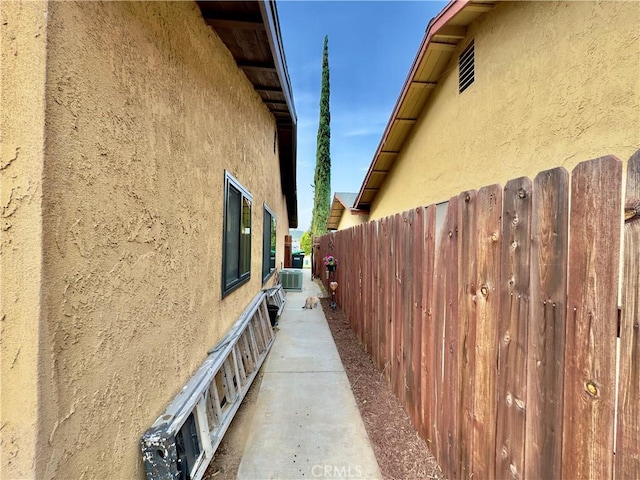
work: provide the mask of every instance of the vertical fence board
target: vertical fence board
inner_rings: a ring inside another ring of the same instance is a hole
[[[501,311],[498,334],[497,422],[496,433],[496,478],[522,479],[524,472],[525,438],[525,420],[527,387],[526,383],[527,367],[527,330],[529,321],[530,253],[530,231],[532,187],[529,179],[524,177],[507,182],[503,195],[502,236],[502,269],[500,290],[501,300]]]
[[[390,277],[391,299],[391,309],[390,313],[391,327],[391,353],[390,357],[391,361],[391,388],[396,397],[400,398],[400,391],[399,387],[400,383],[399,359],[400,349],[400,335],[401,329],[400,320],[397,314],[398,304],[398,285],[397,281],[398,277],[399,252],[398,241],[399,228],[398,215],[393,215],[390,220],[392,225],[391,246],[392,257]]]
[[[615,375],[617,324],[617,299],[620,243],[621,179],[621,163],[613,157],[603,157],[595,160],[580,163],[573,169],[571,194],[568,292],[565,368],[562,476],[566,478],[611,478],[613,474],[613,424],[615,393]]]
[[[386,293],[386,302],[383,307],[385,312],[385,339],[386,337],[385,352],[386,361],[385,363],[386,373],[385,377],[389,386],[393,390],[392,378],[393,364],[393,341],[394,343],[392,316],[393,312],[392,308],[393,304],[393,284],[392,280],[395,273],[394,269],[393,248],[393,217],[387,217],[385,220],[387,234],[385,247],[386,255],[385,287]]]
[[[376,290],[376,310],[375,314],[376,318],[378,336],[377,355],[377,363],[379,371],[384,373],[385,367],[385,327],[386,321],[383,308],[385,300],[384,295],[384,272],[387,268],[384,262],[384,237],[383,228],[381,222],[377,220],[376,225],[376,248],[375,253],[377,261],[376,269],[377,275]]]
[[[406,243],[405,238],[408,220],[406,212],[397,216],[398,226],[396,241],[398,247],[397,264],[396,289],[396,296],[397,302],[396,307],[397,329],[398,335],[399,351],[397,357],[398,373],[397,382],[398,396],[402,404],[406,406],[407,389],[406,378],[406,336],[407,320],[405,306],[406,289],[404,281],[406,273],[407,267],[405,260]]]
[[[433,435],[434,413],[434,400],[433,379],[435,374],[434,369],[434,348],[435,340],[433,314],[434,306],[434,296],[433,287],[435,276],[434,270],[436,209],[435,204],[427,207],[424,213],[424,233],[422,245],[423,251],[424,278],[422,288],[423,307],[422,318],[421,347],[421,389],[422,397],[421,401],[422,429],[422,435],[425,439],[432,453],[435,442]]]
[[[460,368],[458,333],[458,196],[450,198],[445,226],[446,243],[444,249],[446,274],[445,281],[445,304],[443,354],[443,369],[442,392],[443,422],[442,429],[444,436],[443,441],[444,455],[443,462],[446,466],[447,475],[450,480],[459,479],[459,440]]]
[[[403,388],[405,401],[403,402],[409,416],[413,420],[412,415],[414,408],[414,394],[415,388],[414,384],[413,345],[414,322],[413,309],[413,271],[414,267],[413,258],[413,231],[415,219],[415,214],[413,210],[409,210],[403,214],[403,234],[402,238],[403,246],[403,270],[401,279],[402,303],[403,333],[403,357],[402,355],[404,381],[403,382]]]
[[[361,226],[359,225],[352,229],[355,241],[351,243],[354,247],[349,258],[355,267],[353,274],[353,279],[356,293],[358,294],[356,303],[354,304],[356,325],[356,333],[363,343],[366,335],[366,324],[362,320],[361,312],[363,303],[362,272],[362,261],[363,257],[362,252],[362,243]],[[352,261],[352,256],[355,261]]]
[[[617,479],[632,478],[640,478],[640,150],[631,157],[628,164],[625,209],[624,244],[621,323],[620,334],[621,349],[620,358],[620,372],[618,406],[618,415],[615,471]]]
[[[470,478],[471,474],[473,418],[473,399],[475,368],[476,282],[476,209],[477,191],[469,191],[461,193],[458,200],[458,271],[459,293],[458,331],[460,346],[459,358],[461,363],[460,378],[460,438],[459,442],[460,458],[459,477],[465,479]]]
[[[369,330],[368,319],[364,313],[366,305],[368,301],[366,288],[365,273],[365,259],[368,257],[365,255],[366,249],[363,232],[364,228],[362,225],[358,225],[356,231],[358,236],[357,249],[349,255],[356,255],[359,264],[358,273],[358,281],[361,301],[358,306],[358,322],[361,326],[361,340],[365,348],[365,351],[369,352],[367,347],[368,343]]]
[[[406,392],[405,383],[404,354],[404,323],[403,300],[404,294],[402,282],[405,268],[404,261],[404,243],[403,239],[405,222],[403,213],[396,215],[396,235],[395,239],[396,253],[395,301],[394,316],[397,349],[396,354],[396,366],[397,370],[396,383],[396,395],[404,406],[405,403]]]
[[[366,337],[366,322],[362,315],[363,305],[365,301],[364,294],[364,288],[362,281],[363,256],[362,235],[362,230],[361,225],[358,225],[353,228],[355,239],[353,243],[353,248],[350,254],[350,262],[352,255],[355,255],[355,262],[353,262],[356,266],[354,273],[354,279],[358,296],[358,300],[354,306],[355,308],[355,317],[358,328],[358,336],[361,342],[364,344]]]
[[[372,344],[371,348],[372,360],[379,368],[379,328],[378,330],[379,319],[377,315],[377,307],[379,292],[378,283],[379,285],[379,265],[377,256],[378,248],[378,239],[377,222],[367,222],[367,234],[370,240],[370,270],[371,280],[370,291],[371,299],[369,310],[367,314],[371,316],[372,328]]]
[[[344,299],[341,305],[344,305],[348,320],[354,332],[358,335],[357,315],[359,299],[359,290],[355,282],[355,277],[358,266],[357,262],[347,261],[337,267],[331,276],[338,284],[338,290]],[[336,232],[334,246],[333,254],[340,259],[344,259],[355,247],[354,243],[355,231],[351,229],[341,232]]]
[[[378,313],[380,317],[379,325],[381,341],[381,370],[383,373],[387,384],[389,384],[389,359],[388,355],[389,327],[388,306],[389,302],[388,289],[389,262],[388,243],[388,227],[386,219],[382,219],[378,225],[381,231],[379,256],[380,260],[380,287],[382,291],[380,298]]]
[[[349,289],[347,293],[349,296],[349,305],[348,310],[350,314],[348,317],[355,333],[361,340],[362,336],[362,324],[359,317],[362,298],[361,286],[359,283],[359,271],[361,254],[358,254],[353,262],[349,256],[347,274],[349,279]],[[343,257],[350,255],[359,249],[358,234],[357,227],[344,232],[348,242],[350,246],[350,250],[343,249],[343,245],[339,245],[339,249],[335,252],[338,253]],[[336,278],[336,282],[340,283],[340,278]],[[341,271],[338,277],[345,272]]]
[[[371,345],[369,346],[372,356],[376,351],[378,343],[378,330],[377,326],[378,322],[375,306],[378,295],[378,289],[376,286],[378,283],[378,273],[376,264],[375,264],[377,248],[377,222],[368,222],[366,226],[365,234],[369,240],[369,262],[368,266],[369,276],[369,307],[367,313],[370,319],[369,322],[371,329]],[[376,364],[375,356],[373,360]]]
[[[358,321],[358,316],[360,301],[360,290],[357,282],[358,268],[358,257],[353,261],[344,262],[343,268],[336,268],[335,280],[338,284],[338,290],[342,290],[340,283],[347,283],[347,288],[343,293],[346,297],[346,301],[345,306],[347,310],[350,323],[355,333],[360,337],[360,324]],[[345,240],[350,247],[350,249],[343,248],[343,242],[338,241],[335,248],[334,253],[344,259],[344,257],[357,248],[356,239],[356,229],[350,229],[340,233],[339,237]]]
[[[359,247],[357,240],[357,229],[350,229],[343,232],[336,232],[342,241],[336,239],[335,254],[340,256],[340,259],[344,260],[348,259],[344,266],[348,266],[347,269],[336,268],[336,272],[335,279],[338,283],[338,290],[341,290],[340,283],[344,282],[345,274],[348,279],[348,291],[344,293],[348,294],[348,318],[355,333],[360,339],[362,334],[362,324],[359,317],[361,304],[361,289],[358,281],[361,253],[355,257],[356,261],[351,261],[350,257]]]
[[[531,281],[530,318],[528,332],[528,340],[526,422],[525,479],[550,478],[559,476],[561,464],[563,387],[567,281],[568,215],[569,176],[565,169],[557,168],[539,173],[534,181],[532,214]]]
[[[367,342],[367,350],[371,356],[373,356],[374,340],[374,323],[372,303],[375,297],[375,291],[373,287],[374,281],[374,256],[373,243],[374,235],[371,234],[371,228],[372,224],[365,224],[363,227],[363,234],[365,241],[365,247],[366,253],[363,257],[365,270],[363,274],[366,285],[366,307],[363,313],[368,323],[369,332]]]
[[[413,294],[413,302],[412,311],[413,321],[412,344],[412,356],[411,360],[413,371],[413,387],[414,385],[412,418],[415,428],[419,433],[421,429],[421,403],[422,399],[421,384],[422,368],[421,364],[422,352],[422,313],[423,309],[422,298],[422,289],[425,273],[423,265],[424,208],[420,207],[415,209],[414,216],[414,224],[412,233],[413,237],[413,276],[412,280]]]
[[[477,197],[476,223],[478,237],[476,247],[477,272],[476,339],[476,370],[474,388],[474,412],[475,418],[473,436],[473,478],[495,478],[496,379],[497,341],[497,329],[500,304],[498,289],[500,282],[500,274],[502,190],[499,184],[480,188]]]
[[[434,442],[432,453],[444,471],[445,475],[449,475],[448,466],[444,461],[446,453],[446,428],[444,418],[445,414],[443,404],[445,400],[444,395],[444,346],[447,293],[447,247],[448,243],[447,214],[450,209],[448,205],[437,207],[436,220],[436,242],[434,268],[434,304],[433,324],[434,340],[432,365],[433,375],[431,383],[433,389],[432,404],[434,415],[434,424],[433,436]]]
[[[375,265],[374,269],[376,277],[374,284],[375,292],[373,299],[374,318],[374,322],[376,330],[376,344],[374,348],[375,354],[374,358],[380,372],[382,372],[384,367],[383,362],[383,346],[384,336],[380,329],[384,327],[384,317],[382,309],[383,295],[383,287],[382,274],[386,265],[382,261],[382,228],[379,221],[371,222],[372,226],[372,230],[375,234],[373,256],[375,260]]]
[[[391,259],[389,271],[390,305],[389,304],[390,338],[390,361],[391,389],[396,396],[398,396],[398,383],[397,379],[398,371],[398,361],[397,357],[398,351],[398,319],[396,315],[397,299],[397,282],[396,284],[398,263],[397,257],[398,253],[397,240],[397,215],[393,215],[389,219],[391,229],[390,240],[390,251]]]
[[[383,282],[382,278],[384,270],[386,266],[381,260],[383,254],[382,249],[382,230],[379,220],[372,223],[372,229],[375,233],[374,248],[374,257],[376,260],[376,265],[375,269],[377,277],[376,281],[374,285],[375,290],[374,295],[375,300],[374,305],[375,310],[374,314],[377,343],[376,347],[377,353],[376,361],[380,372],[384,369],[383,353],[384,331],[384,315],[381,307],[383,300],[381,293]]]
[[[404,346],[404,329],[405,325],[403,308],[404,292],[402,282],[405,268],[404,261],[404,243],[403,238],[405,226],[405,213],[395,215],[396,225],[395,243],[396,251],[396,259],[395,294],[394,317],[397,350],[395,358],[397,375],[396,376],[395,387],[396,395],[403,405],[405,405],[406,390],[405,383]]]

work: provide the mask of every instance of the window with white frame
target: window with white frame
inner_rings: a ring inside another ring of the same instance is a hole
[[[264,205],[263,222],[263,251],[262,274],[263,284],[270,275],[274,272],[275,268],[276,242],[276,217],[266,204]]]
[[[251,259],[251,219],[252,195],[229,173],[225,171],[225,197],[224,214],[222,292],[223,297],[250,279]]]

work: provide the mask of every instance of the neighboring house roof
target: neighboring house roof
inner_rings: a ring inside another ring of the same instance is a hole
[[[466,27],[482,14],[492,9],[496,2],[489,1],[462,0],[453,0],[435,17],[429,23],[426,32],[382,137],[373,159],[354,204],[357,209],[368,210],[372,202],[395,162],[403,144],[410,134],[430,96],[442,76],[446,74],[446,69],[458,45],[466,36]]]
[[[197,1],[205,22],[214,29],[222,41],[232,54],[238,66],[244,73],[276,120],[279,149],[281,184],[286,199],[290,228],[296,228],[298,224],[296,174],[296,149],[297,137],[296,130],[297,120],[290,81],[283,47],[275,1],[262,0],[260,1]]]
[[[337,230],[344,211],[348,210],[353,214],[367,213],[354,208],[352,208],[357,197],[357,193],[341,192],[335,192],[327,222],[327,230]]]

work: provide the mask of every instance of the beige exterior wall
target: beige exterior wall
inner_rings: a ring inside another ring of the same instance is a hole
[[[570,170],[581,161],[613,153],[625,162],[640,144],[640,3],[636,2],[519,2],[501,3],[469,27],[467,36],[452,59],[447,73],[438,86],[400,154],[396,164],[371,206],[371,220],[415,207],[445,200],[460,192],[522,176],[534,177],[541,170],[561,166]],[[475,40],[475,83],[458,95],[458,54],[471,40]]]
[[[3,2],[0,6],[1,55],[0,126],[1,143],[0,162],[0,198],[2,209],[0,252],[0,297],[1,301],[0,338],[0,437],[0,477],[5,478],[36,478],[34,462],[38,429],[38,382],[40,331],[38,327],[43,314],[41,301],[42,253],[42,184],[44,147],[46,59],[46,2]]]
[[[3,226],[2,253],[3,334],[2,357],[3,471],[3,477],[66,478],[144,478],[139,443],[140,436],[154,422],[261,287],[263,202],[278,216],[278,266],[283,261],[284,237],[289,228],[274,142],[275,121],[218,37],[206,26],[194,2],[52,2],[46,5],[20,1],[4,9],[3,20],[25,42],[12,65],[16,73],[6,88],[3,62],[3,126],[2,178]],[[250,282],[221,299],[221,277],[224,170],[228,170],[253,196],[252,227],[252,274]],[[27,101],[20,96],[30,86],[31,97]]]
[[[368,221],[368,216],[360,214],[356,215],[352,214],[349,210],[345,209],[339,221],[337,230],[341,230],[365,223]]]

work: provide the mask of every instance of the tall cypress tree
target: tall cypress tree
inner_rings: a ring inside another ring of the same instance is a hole
[[[328,37],[324,36],[324,42],[322,68],[322,82],[320,102],[320,115],[317,140],[316,165],[314,179],[314,202],[311,229],[312,235],[317,236],[327,233],[327,224],[330,208],[330,203],[331,183],[330,178],[331,170],[330,147],[330,110],[329,99],[330,95],[329,74],[328,51]]]

